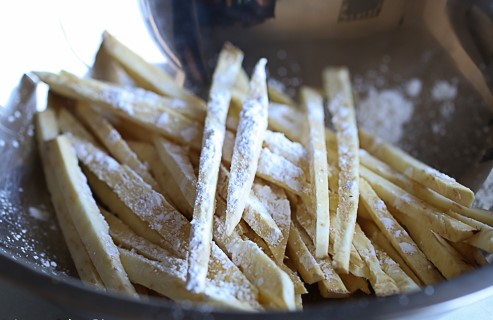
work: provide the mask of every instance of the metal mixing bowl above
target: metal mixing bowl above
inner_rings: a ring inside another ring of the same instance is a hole
[[[267,1],[148,1],[140,2],[144,19],[152,36],[164,54],[164,67],[198,91],[205,92],[217,53],[224,41],[231,41],[245,52],[245,65],[248,72],[259,57],[268,57],[270,76],[283,84],[291,93],[302,84],[321,86],[320,70],[327,65],[345,65],[349,67],[360,103],[359,114],[366,100],[385,94],[398,94],[401,108],[408,108],[412,113],[404,119],[390,113],[386,118],[399,122],[390,127],[376,114],[360,117],[361,124],[480,193],[476,204],[489,209],[493,206],[493,184],[488,177],[491,170],[491,141],[493,53],[493,10],[490,1],[425,0],[365,0],[303,1],[289,0]],[[0,276],[82,315],[112,318],[145,319],[170,318],[283,318],[382,319],[400,317],[422,318],[449,311],[493,295],[493,266],[488,266],[415,293],[384,298],[358,297],[346,300],[327,300],[306,304],[304,312],[284,313],[236,314],[212,311],[195,306],[173,303],[154,298],[138,301],[120,295],[99,292],[79,282],[55,221],[33,137],[32,115],[42,102],[40,93],[47,88],[38,88],[30,76],[25,76],[0,112],[0,145],[3,154],[0,169]],[[83,35],[71,31],[69,18],[60,19],[68,42],[85,63],[90,64],[77,41]],[[109,9],[106,17],[119,15]],[[96,46],[83,49],[95,53]]]

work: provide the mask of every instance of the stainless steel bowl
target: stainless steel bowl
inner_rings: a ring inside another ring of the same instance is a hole
[[[476,204],[489,209],[493,204],[493,179],[490,175],[493,154],[491,141],[493,53],[493,8],[490,1],[429,0],[368,0],[300,1],[290,0],[268,1],[238,1],[234,7],[224,7],[225,1],[143,1],[139,2],[149,32],[164,54],[164,67],[201,92],[205,92],[217,52],[224,41],[230,41],[245,50],[247,71],[260,56],[268,57],[270,75],[285,85],[290,93],[302,84],[320,86],[320,70],[327,65],[347,65],[351,70],[356,92],[363,103],[373,92],[382,93],[387,89],[404,97],[404,102],[412,105],[412,114],[400,126],[399,136],[394,136],[393,127],[369,128],[426,162],[454,177],[479,192]],[[383,319],[401,317],[422,318],[458,308],[493,295],[493,266],[487,266],[473,272],[415,293],[384,298],[360,297],[344,300],[317,301],[307,304],[303,312],[286,313],[240,314],[217,312],[191,305],[178,304],[153,298],[137,301],[117,294],[101,293],[79,282],[55,221],[42,173],[33,137],[32,117],[46,88],[40,87],[28,76],[24,76],[9,100],[0,111],[0,146],[2,153],[0,170],[0,276],[41,295],[65,308],[92,317],[140,319],[177,318],[315,318]],[[92,63],[84,51],[95,51],[98,45],[81,47],[79,39],[94,35],[89,32],[71,32],[69,17],[65,16],[60,20],[68,42],[82,62],[78,71],[88,70],[83,65]],[[453,94],[434,95],[433,90],[439,83],[450,85]],[[421,86],[417,93],[409,94],[407,85],[417,79]]]

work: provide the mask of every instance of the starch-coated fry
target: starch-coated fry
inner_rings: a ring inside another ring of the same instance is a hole
[[[175,181],[173,177],[166,167],[163,166],[156,149],[151,143],[132,141],[128,141],[129,146],[138,154],[142,161],[146,162],[160,187],[160,190],[168,201],[172,203],[174,207],[178,209],[183,215],[189,219],[192,219],[193,207],[187,201],[185,197],[182,193],[179,186]]]
[[[349,270],[350,248],[355,227],[359,197],[359,186],[358,182],[359,176],[359,159],[358,152],[359,148],[358,133],[356,123],[353,98],[349,76],[349,71],[345,68],[327,68],[323,73],[324,88],[326,93],[330,100],[328,108],[332,116],[332,121],[336,130],[338,150],[339,182],[338,190],[339,202],[337,208],[335,223],[333,229],[335,233],[334,240],[334,254],[333,258],[336,269],[347,273]]]
[[[423,200],[441,210],[452,210],[466,216],[487,224],[493,227],[493,215],[487,211],[475,208],[471,208],[460,204],[428,188],[427,187],[392,168],[382,161],[368,153],[366,150],[360,149],[360,158],[361,164],[391,182],[402,188],[408,192]]]
[[[262,57],[256,65],[251,78],[249,91],[241,112],[235,142],[230,170],[230,177],[228,189],[226,216],[226,231],[227,235],[231,235],[234,229],[241,219],[246,204],[247,198],[254,180],[263,140],[268,123],[268,102],[266,78],[266,66],[267,60]]]
[[[143,126],[159,134],[162,134],[169,138],[197,149],[202,148],[200,143],[203,129],[202,124],[179,113],[179,108],[174,108],[169,104],[156,104],[155,99],[165,99],[154,94],[149,97],[149,93],[139,89],[132,90],[115,85],[98,81],[93,79],[81,79],[75,76],[65,72],[60,74],[56,74],[47,72],[37,72],[36,74],[40,79],[48,84],[52,90],[67,97],[96,104],[103,109],[111,113]]]
[[[444,196],[464,206],[469,207],[474,199],[474,194],[471,190],[455,181],[454,179],[436,170],[412,157],[403,151],[372,136],[364,130],[360,130],[360,137],[362,147],[397,170],[415,180]]]
[[[205,286],[205,282],[211,249],[212,237],[212,227],[215,204],[215,196],[222,149],[225,133],[225,123],[231,98],[231,92],[243,59],[243,53],[232,45],[226,44],[221,52],[218,63],[214,72],[212,85],[207,106],[207,114],[205,122],[198,176],[196,186],[196,195],[189,239],[190,251],[188,260],[187,289],[197,292],[202,291]]]
[[[418,220],[423,224],[434,230],[438,234],[447,239],[453,241],[459,241],[467,239],[478,231],[474,228],[469,226],[438,211],[426,203],[410,194],[388,181],[382,178],[364,167],[360,168],[361,175],[372,187],[378,195],[385,203],[389,204],[404,214]]]
[[[70,207],[70,216],[77,231],[82,240],[100,277],[106,288],[127,293],[133,296],[137,296],[134,288],[130,282],[121,262],[117,248],[110,237],[108,225],[101,214],[92,195],[86,180],[77,162],[77,158],[73,151],[70,141],[65,136],[61,136],[47,143],[47,154],[57,181],[59,188],[63,195],[66,205]]]
[[[421,288],[400,268],[400,267],[397,263],[390,258],[382,249],[375,248],[376,254],[381,266],[382,266],[382,270],[394,280],[401,293],[405,293],[417,291]]]
[[[289,256],[297,270],[300,274],[306,283],[311,284],[324,280],[324,274],[321,269],[320,266],[308,249],[301,237],[297,228],[294,224],[291,224],[288,243],[287,248],[288,248]]]
[[[328,255],[329,249],[330,218],[329,209],[329,193],[328,174],[327,151],[325,141],[325,129],[323,105],[323,98],[314,90],[304,86],[301,90],[301,95],[302,105],[306,114],[308,131],[306,139],[307,150],[309,162],[310,182],[310,191],[311,197],[309,202],[312,211],[314,211],[316,218],[315,243],[315,254],[319,259]]]
[[[134,52],[119,41],[108,32],[104,32],[102,45],[109,55],[119,63],[132,78],[142,86],[163,95],[181,99],[187,102],[188,108],[193,108],[191,112],[202,113],[205,118],[204,108],[205,102],[194,95],[187,90],[176,84],[173,78],[156,66],[147,62]]]
[[[451,279],[464,273],[473,270],[472,266],[466,263],[460,254],[441,237],[431,230],[427,228],[418,221],[406,215],[402,214],[397,210],[392,213],[406,227],[413,238],[420,248],[443,275],[447,279]]]
[[[376,294],[380,296],[384,296],[398,293],[399,290],[393,279],[386,274],[382,269],[377,257],[375,250],[371,242],[363,232],[358,224],[356,224],[353,243],[360,255],[367,265],[370,271],[370,275],[369,280],[373,289],[374,289]]]
[[[53,109],[49,108],[43,112],[38,113],[35,120],[37,140],[46,180],[59,225],[79,276],[84,282],[92,284],[100,288],[104,288],[104,285],[80,237],[70,216],[69,208],[65,203],[62,192],[59,188],[56,177],[51,169],[52,167],[47,154],[45,143],[57,137],[58,135],[58,126]]]
[[[156,136],[153,140],[155,148],[157,152],[162,165],[164,165],[174,181],[178,186],[181,193],[185,198],[189,206],[193,207],[195,202],[197,178],[195,174],[194,169],[188,156],[189,153],[187,149],[181,146],[175,144],[161,137]]]
[[[157,183],[150,174],[147,167],[143,164],[114,127],[103,117],[89,105],[83,105],[80,102],[75,109],[78,115],[86,125],[90,128],[92,132],[102,143],[113,157],[121,163],[127,165],[131,168],[146,182],[155,190],[159,191],[159,187]]]
[[[385,204],[377,195],[365,179],[360,179],[360,200],[366,209],[374,223],[378,226],[382,234],[384,234],[394,248],[406,262],[406,263],[413,271],[426,285],[430,285],[439,282],[442,278],[438,272],[434,269],[429,267],[429,261],[411,238],[403,227],[399,224],[388,210]]]

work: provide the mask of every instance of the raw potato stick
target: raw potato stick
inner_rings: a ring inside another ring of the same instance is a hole
[[[292,281],[294,285],[295,294],[304,294],[308,293],[304,285],[304,282],[300,279],[299,275],[284,263],[286,244],[284,244],[282,254],[282,259],[278,260],[275,256],[276,249],[282,245],[279,245],[275,248],[269,247],[261,237],[257,233],[250,229],[245,229],[241,221],[237,230],[241,229],[243,239],[247,239],[247,238],[257,244],[263,252],[276,262],[279,268],[287,274]],[[225,201],[221,198],[217,198],[217,204],[216,215],[220,217],[224,217],[226,205]],[[281,223],[280,225],[284,236],[286,234],[285,242],[287,243],[287,238],[289,234],[289,228],[286,229]],[[288,209],[288,217],[290,217],[290,213]],[[287,223],[290,223],[290,219],[287,219]],[[280,211],[285,211],[282,209],[280,209]],[[279,215],[283,217],[283,214]],[[274,193],[277,195],[277,192]],[[280,247],[279,252],[281,251]],[[278,206],[282,207],[282,205]],[[289,202],[288,207],[289,209]]]
[[[264,146],[274,153],[279,155],[283,157],[302,169],[306,168],[307,164],[307,153],[305,149],[301,143],[290,140],[284,133],[267,130],[264,140]]]
[[[220,54],[218,63],[214,72],[212,85],[207,106],[207,114],[205,122],[198,176],[196,187],[196,196],[190,233],[190,251],[188,261],[187,283],[186,288],[194,292],[199,292],[204,289],[211,249],[213,216],[215,207],[215,198],[218,175],[222,154],[222,149],[225,133],[225,123],[231,98],[231,92],[243,59],[243,53],[230,44],[226,44]]]
[[[316,257],[320,258],[328,256],[329,248],[330,219],[329,208],[329,195],[328,174],[327,151],[325,141],[325,130],[323,104],[323,98],[314,90],[304,86],[301,90],[301,97],[302,103],[307,119],[308,132],[306,141],[309,161],[310,183],[311,206],[316,215],[315,246],[315,253]]]
[[[122,221],[112,214],[102,209],[101,211],[105,217],[110,227],[110,233],[113,239],[122,247],[132,250],[148,259],[161,262],[160,265],[170,271],[179,270],[182,272],[187,269],[187,260],[175,257],[162,247],[158,246],[139,236],[132,231],[129,226],[125,225]],[[209,270],[207,277],[212,284],[216,285],[239,300],[250,305],[256,309],[262,309],[257,301],[258,297],[258,291],[246,278],[241,272],[217,246],[213,246],[214,253],[210,261]]]
[[[35,119],[37,140],[46,180],[59,225],[79,276],[83,282],[92,284],[104,290],[104,285],[80,237],[70,216],[69,208],[65,203],[63,196],[56,181],[56,177],[51,169],[52,166],[46,153],[46,142],[58,136],[58,127],[54,111],[50,107],[48,109],[37,114]]]
[[[193,206],[188,203],[185,197],[182,193],[179,186],[175,181],[168,169],[164,166],[163,166],[155,148],[152,144],[144,142],[128,141],[129,146],[137,153],[142,160],[148,164],[154,177],[157,181],[160,187],[160,190],[168,201],[172,203],[183,215],[189,219],[192,219],[193,210]]]
[[[156,66],[147,62],[141,57],[120,42],[114,37],[107,32],[103,33],[103,45],[109,55],[119,62],[128,74],[144,87],[163,95],[178,98],[187,102],[192,107],[196,113],[201,111],[204,112],[204,107],[205,103],[199,98],[195,96],[187,90],[176,84],[173,78]]]
[[[257,176],[278,186],[303,198],[307,198],[307,190],[305,173],[302,169],[283,157],[270,151],[269,149],[263,148],[260,153],[257,170]]]
[[[367,279],[362,277],[358,277],[350,273],[346,274],[340,273],[340,277],[345,286],[350,294],[352,294],[358,291],[360,291],[370,296],[371,292],[371,291],[369,287],[369,284]]]
[[[447,279],[451,279],[462,274],[473,270],[472,266],[466,263],[460,254],[441,237],[418,221],[395,210],[393,214],[408,230],[411,235],[420,248],[443,275]]]
[[[315,233],[315,217],[310,214],[303,203],[299,203],[297,207],[296,214],[297,221],[311,239],[311,243],[313,243],[313,237]],[[352,244],[350,250],[350,255],[349,272],[354,275],[359,277],[369,278],[369,271],[367,267]],[[329,249],[331,255],[333,255],[333,246],[330,246]],[[332,203],[337,203],[336,201],[332,201]],[[305,243],[308,247],[307,241]]]
[[[271,78],[268,82],[268,90],[269,100],[278,103],[285,104],[291,106],[295,106],[295,103],[291,97],[287,95],[284,91],[283,84],[282,85],[279,81],[272,79]]]
[[[297,270],[300,274],[305,282],[309,284],[315,283],[324,279],[324,274],[321,269],[318,263],[310,252],[300,236],[299,231],[294,224],[291,224],[288,243],[288,248],[289,256]]]
[[[90,255],[92,261],[102,281],[108,290],[109,289],[124,292],[136,297],[137,295],[134,288],[130,282],[121,262],[118,251],[109,234],[109,228],[100,212],[92,195],[86,180],[78,165],[77,159],[70,142],[65,136],[61,136],[47,143],[47,153],[59,186],[59,190],[62,192],[66,205],[70,205],[70,215],[80,237]]]
[[[392,168],[382,161],[368,153],[366,150],[360,149],[360,160],[362,165],[410,193],[439,209],[447,211],[448,210],[452,210],[466,216],[487,224],[493,227],[493,214],[488,211],[464,206],[438,193]]]
[[[195,174],[194,169],[189,158],[187,149],[181,146],[175,144],[161,137],[156,137],[153,139],[155,148],[161,161],[162,165],[164,165],[174,181],[178,186],[181,193],[185,198],[189,206],[193,207],[195,202],[197,178]]]
[[[164,248],[171,252],[176,256],[180,257],[184,256],[177,253],[172,250],[168,240],[163,237],[156,231],[150,228],[149,224],[141,219],[121,200],[105,182],[101,180],[85,166],[83,166],[83,171],[94,194],[107,208],[113,212],[117,212],[119,218],[132,228],[135,233],[151,242]]]
[[[273,217],[272,212],[268,212],[268,201],[265,199],[260,199],[256,194],[251,191],[249,195],[247,204],[243,216],[243,220],[272,248],[283,245],[284,235],[280,229]],[[229,172],[222,164],[219,171],[218,183],[217,186],[218,194],[225,202],[227,197],[227,190],[229,183]],[[279,214],[284,214],[284,210],[280,210]],[[283,219],[283,221],[287,221],[288,224],[290,219]],[[258,183],[254,183],[253,187],[254,189]],[[282,260],[284,257],[284,251],[282,251]],[[284,240],[284,250],[286,245]]]
[[[423,286],[423,282],[413,271],[407,264],[398,252],[394,248],[373,221],[368,217],[371,220],[363,219],[359,219],[360,226],[364,231],[368,238],[371,240],[375,247],[380,249],[387,253],[391,259],[395,261],[405,273],[417,283],[418,285]],[[439,273],[431,262],[429,262],[428,269],[434,269],[433,273],[434,272]],[[363,210],[367,209],[360,207],[359,213]],[[440,276],[440,281],[445,280]],[[365,213],[368,215],[370,213]]]
[[[282,240],[283,236],[281,231],[272,217],[267,210],[266,206],[251,190],[248,201],[243,216],[243,218],[247,223],[266,243],[270,247],[276,246]]]
[[[399,224],[388,210],[385,204],[377,195],[365,179],[360,179],[360,203],[367,209],[366,211],[370,214],[371,218],[394,248],[412,269],[426,285],[431,285],[441,281],[442,277],[434,268],[430,268],[430,264],[423,252],[419,249],[403,227]]]
[[[363,232],[358,224],[356,224],[354,238],[353,242],[358,252],[367,265],[370,271],[369,281],[377,296],[385,296],[395,294],[399,292],[399,290],[393,279],[386,274],[382,269],[377,257],[375,250],[371,242]]]
[[[304,198],[308,197],[306,177],[305,175],[306,161],[304,154],[303,148],[300,143],[290,141],[280,133],[275,133],[267,130],[266,133],[265,147],[262,148],[259,158],[256,176],[265,180],[288,191]],[[227,130],[223,147],[223,162],[226,165],[231,163],[235,137],[232,132]]]
[[[302,134],[303,122],[299,120],[304,118],[302,113],[298,110],[288,105],[270,102],[269,107],[269,128],[274,131],[278,131],[283,133],[291,140],[297,142],[302,142]]]
[[[283,189],[273,185],[269,186],[268,184],[254,183],[253,188],[253,192],[265,205],[269,214],[271,215],[275,223],[281,231],[282,237],[278,243],[274,245],[267,244],[274,258],[278,265],[284,265],[285,253],[290,231],[291,219],[291,210],[290,203]]]
[[[123,265],[128,272],[129,276],[133,282],[140,284],[165,296],[173,300],[186,302],[187,301],[207,303],[218,307],[235,310],[254,311],[255,309],[247,303],[238,300],[233,296],[225,292],[220,288],[208,282],[202,293],[193,293],[185,288],[185,269],[177,269],[175,270],[163,267],[160,262],[152,261],[136,253],[126,249],[119,249]]]
[[[464,240],[472,236],[477,230],[470,226],[450,217],[443,213],[438,211],[431,206],[369,170],[364,167],[360,168],[361,175],[372,187],[381,199],[404,214],[418,220],[424,225],[426,225],[442,237],[452,241],[459,241]]]
[[[214,238],[219,246],[229,255],[234,263],[242,270],[245,275],[259,290],[261,303],[267,303],[280,310],[296,310],[294,285],[288,275],[253,242],[249,240],[244,240],[234,231],[232,235],[226,236],[224,217],[220,218],[215,215],[214,228]]]
[[[91,78],[117,84],[124,86],[139,86],[135,82],[119,63],[119,62],[115,60],[109,55],[108,51],[102,42],[97,52],[91,69],[89,74],[90,78]]]
[[[360,135],[362,147],[400,172],[419,182],[442,195],[466,207],[470,207],[474,198],[474,193],[466,187],[458,183],[452,178],[436,170],[412,157],[403,151],[391,145],[379,140],[363,130],[361,130]]]
[[[130,148],[126,142],[115,128],[103,117],[89,105],[84,105],[79,102],[76,108],[77,113],[85,124],[91,129],[93,134],[99,139],[113,157],[121,163],[126,164],[131,168],[145,181],[152,186],[154,190],[159,191],[159,187],[157,183],[150,174],[147,167],[142,163],[134,152]]]
[[[170,250],[180,257],[186,256],[188,249],[186,240],[189,234],[190,227],[188,220],[166,201],[164,197],[159,193],[155,191],[146,183],[131,169],[125,165],[121,165],[114,159],[102,151],[91,144],[73,136],[70,139],[79,159],[99,180],[104,182],[130,211],[130,216],[133,212],[134,220],[143,223],[161,235],[167,244],[166,248]]]
[[[167,265],[178,265],[178,267],[186,267],[186,261],[183,259],[175,256],[169,251],[163,247],[155,244],[152,242],[138,235],[127,225],[121,220],[113,214],[100,207],[100,210],[108,224],[111,237],[112,237],[116,244],[129,250],[133,250],[139,254],[144,256],[149,259],[166,262]]]
[[[66,108],[60,108],[58,112],[58,116],[57,118],[59,126],[61,132],[65,134],[69,133],[77,136],[97,146],[100,146],[99,142],[97,142],[94,136],[83,126],[81,122],[76,119],[73,114],[69,112]]]
[[[131,215],[147,228],[151,227],[151,231],[159,233],[164,241],[151,241],[154,243],[162,245],[181,258],[185,258],[188,251],[188,243],[187,238],[191,224],[178,212],[167,203],[161,195],[151,189],[130,169],[124,165],[120,166],[115,160],[89,144],[79,141],[75,137],[71,137],[75,142],[75,148],[81,159],[98,178],[104,181],[103,185],[111,188],[108,193],[113,194],[122,201],[123,206],[129,210]],[[232,262],[212,242],[211,263],[226,266]],[[222,275],[230,274],[235,281],[241,281],[242,277],[238,270],[233,270],[222,266],[218,270]],[[244,298],[256,296],[249,293],[251,289],[245,289],[242,294],[237,294]],[[237,288],[248,288],[248,284],[244,284]],[[248,303],[255,305],[253,297]],[[121,209],[116,208],[115,212],[122,213]],[[148,233],[139,235],[147,237]],[[106,194],[105,198],[111,196]]]
[[[231,235],[234,229],[241,219],[245,208],[248,196],[252,187],[257,169],[258,161],[268,123],[268,101],[266,79],[266,66],[267,60],[263,58],[258,61],[254,69],[253,74],[251,78],[249,91],[241,112],[235,142],[230,170],[230,178],[229,182],[226,212],[226,234]]]
[[[330,256],[326,256],[322,258],[315,258],[317,263],[318,263],[324,277],[318,283],[319,290],[321,295],[325,298],[340,298],[348,296],[349,292],[346,288],[340,277],[334,269]],[[313,255],[315,251],[315,248],[313,244],[313,241],[308,234],[302,227],[298,227],[297,231],[310,253]],[[294,225],[299,224],[298,220],[296,221]],[[350,269],[351,267],[351,261],[350,263]]]
[[[201,148],[200,144],[203,130],[202,124],[179,113],[177,108],[172,108],[172,105],[156,103],[156,99],[166,99],[154,94],[149,98],[149,93],[139,89],[134,89],[124,88],[92,79],[82,79],[65,72],[60,74],[56,74],[48,72],[37,72],[36,74],[41,80],[49,85],[52,90],[67,97],[96,104],[104,110],[142,126],[152,131],[163,135],[173,140],[190,146],[197,149]]]
[[[472,227],[476,228],[480,231],[464,241],[467,243],[483,250],[492,254],[493,250],[493,228],[487,225],[475,220],[461,215],[450,210],[446,213],[452,217]]]
[[[359,148],[358,133],[355,116],[353,97],[348,70],[345,68],[327,68],[323,73],[323,78],[325,91],[330,100],[328,108],[332,116],[332,121],[336,130],[338,150],[339,180],[338,194],[339,198],[334,228],[334,254],[333,258],[335,267],[342,272],[348,273],[349,269],[350,249],[356,221],[359,196],[359,156],[358,152]]]
[[[401,293],[407,293],[421,290],[420,287],[402,270],[398,264],[394,261],[382,250],[375,247],[376,254],[381,266],[382,266],[382,270],[394,280]]]

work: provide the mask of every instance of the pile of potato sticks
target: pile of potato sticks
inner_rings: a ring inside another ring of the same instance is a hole
[[[242,68],[243,53],[231,44],[225,44],[219,56],[207,102],[174,82],[173,78],[154,65],[148,63],[109,34],[105,32],[90,78],[79,78],[67,72],[54,73],[40,72],[35,73],[52,91],[46,110],[36,115],[37,139],[47,181],[59,224],[81,279],[102,289],[123,292],[134,296],[159,295],[176,301],[199,302],[222,308],[250,311],[303,309],[302,296],[307,293],[306,285],[316,284],[323,298],[349,297],[359,291],[382,296],[413,291],[460,275],[486,263],[484,252],[493,252],[493,217],[490,212],[470,207],[475,195],[472,191],[394,147],[357,128],[353,97],[348,69],[327,67],[322,74],[323,89],[301,87],[299,106],[283,92],[267,85],[266,59],[260,59],[249,78]],[[325,127],[324,104],[333,124],[334,132]]]

